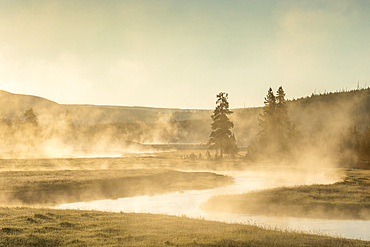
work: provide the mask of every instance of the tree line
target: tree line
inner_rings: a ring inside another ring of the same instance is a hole
[[[14,147],[15,152],[33,152],[43,146],[47,146],[72,150],[97,150],[110,149],[114,146],[124,148],[129,142],[148,143],[184,143],[195,142],[207,144],[210,150],[216,150],[215,158],[220,159],[225,156],[236,157],[239,153],[236,136],[232,131],[235,126],[229,117],[234,113],[230,109],[228,92],[220,92],[216,97],[216,106],[209,120],[191,120],[149,123],[112,123],[78,126],[73,123],[71,115],[67,110],[63,120],[56,121],[50,126],[40,126],[36,114],[32,108],[25,111],[22,118],[4,119],[0,122],[0,135],[2,139],[0,151],[10,150]],[[304,136],[298,131],[290,120],[285,91],[280,86],[275,93],[271,87],[264,98],[264,105],[258,119],[259,131],[250,141],[247,147],[245,156],[241,156],[253,162],[271,159],[284,159],[292,156],[292,151],[305,146],[310,136]],[[369,128],[364,128],[362,123],[361,131],[353,127],[348,130],[336,134],[339,138],[339,151],[341,158],[345,153],[349,153],[357,160],[370,160],[370,133]],[[360,122],[368,122],[368,118],[362,117]],[[197,156],[192,155],[186,158],[193,159]],[[359,111],[355,116],[362,116]],[[208,137],[209,129],[209,123],[211,131]],[[316,140],[312,139],[311,144]]]
[[[275,94],[272,88],[268,89],[267,94],[264,98],[264,106],[258,120],[260,130],[256,136],[251,139],[246,149],[245,159],[253,162],[268,161],[277,162],[287,160],[293,160],[301,155],[313,149],[320,149],[320,145],[333,147],[332,151],[325,148],[321,152],[328,152],[324,156],[334,155],[339,163],[345,166],[351,166],[359,162],[369,163],[370,159],[370,137],[369,118],[364,115],[363,112],[368,112],[369,103],[370,98],[365,99],[363,106],[358,106],[352,124],[360,124],[362,131],[353,126],[346,130],[332,132],[327,129],[320,129],[320,121],[314,136],[311,136],[310,132],[303,134],[296,129],[289,116],[286,95],[281,85]],[[231,130],[235,125],[228,117],[233,113],[229,108],[228,97],[227,93],[222,92],[217,95],[216,106],[212,116],[211,132],[208,143],[210,149],[215,149],[221,157],[225,154],[234,157],[238,154],[237,140]],[[333,140],[321,140],[316,137],[321,135]],[[326,135],[330,132],[330,136]]]
[[[281,85],[275,95],[270,87],[264,102],[263,112],[260,116],[259,120],[260,130],[258,134],[250,143],[247,150],[247,157],[252,160],[255,160],[260,157],[268,157],[269,155],[282,154],[288,154],[291,145],[296,135],[295,127],[291,124],[288,112],[285,96],[286,95]],[[215,109],[211,117],[213,121],[211,125],[212,130],[208,144],[210,149],[214,149],[220,153],[221,159],[224,153],[234,157],[238,152],[238,148],[234,133],[230,130],[234,127],[234,123],[227,117],[233,113],[229,108],[228,98],[228,94],[224,92],[220,92],[217,96],[216,105]]]

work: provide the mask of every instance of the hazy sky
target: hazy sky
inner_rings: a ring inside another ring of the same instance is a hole
[[[215,94],[221,91],[228,92],[231,108],[261,105],[269,87],[276,91],[279,86],[283,86],[289,99],[310,95],[314,91],[334,91],[344,88],[355,88],[359,79],[361,86],[370,86],[370,0],[327,1],[267,0],[220,1],[214,0],[114,1],[105,0],[16,1],[0,0],[0,89],[16,93],[37,95],[62,103],[82,103],[192,108],[215,108]]]

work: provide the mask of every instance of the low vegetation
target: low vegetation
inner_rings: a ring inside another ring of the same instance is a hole
[[[0,246],[308,246],[367,246],[369,242],[275,230],[267,230],[248,225],[229,224],[162,215],[114,213],[72,210],[59,210],[43,208],[34,208],[0,207]],[[4,206],[17,205],[52,205],[64,202],[80,201],[148,194],[156,194],[189,189],[204,189],[231,184],[232,178],[209,172],[182,172],[170,170],[168,168],[178,169],[183,168],[192,169],[201,166],[214,166],[220,169],[228,163],[236,162],[233,166],[237,168],[237,160],[208,160],[204,155],[201,159],[189,160],[179,157],[194,151],[142,155],[136,155],[118,158],[58,159],[0,160],[0,196]],[[363,186],[362,182],[368,182],[369,173],[350,171],[347,179],[343,180],[346,186],[355,186],[354,181]],[[194,152],[205,152],[203,149]]]
[[[347,170],[347,175],[342,181],[328,185],[310,185],[290,187],[282,187],[271,189],[251,192],[246,194],[217,196],[210,199],[200,207],[205,210],[219,211],[233,213],[244,213],[264,215],[282,216],[320,218],[347,219],[357,219],[370,220],[370,170],[359,170]]]
[[[368,246],[369,242],[322,236],[275,230],[266,230],[253,226],[221,223],[183,217],[166,216],[162,215],[142,214],[111,213],[92,211],[62,210],[27,208],[0,208],[0,246]]]
[[[215,151],[210,151],[195,147],[189,150],[175,150],[171,149],[171,145],[161,145],[166,151],[147,153],[131,153],[125,154],[120,157],[84,158],[58,158],[36,159],[0,159],[0,172],[11,171],[54,171],[69,170],[73,171],[78,170],[111,170],[116,169],[120,170],[125,169],[166,169],[186,171],[206,171],[244,170],[249,168],[254,165],[243,158],[243,152],[239,152],[242,158],[234,158],[226,157],[222,161]]]
[[[208,172],[182,172],[164,169],[109,169],[103,170],[99,169],[97,170],[67,170],[45,171],[6,171],[0,172],[0,197],[3,205],[54,205],[64,203],[120,198],[141,195],[151,195],[184,190],[197,190],[208,189],[233,183],[233,178]]]

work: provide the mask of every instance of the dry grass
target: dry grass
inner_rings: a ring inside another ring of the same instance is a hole
[[[0,208],[0,246],[369,246],[369,242],[338,238],[261,229],[255,226],[251,226],[214,222],[162,215],[140,214],[108,213],[92,211],[62,210],[27,208]]]
[[[84,158],[58,158],[36,159],[0,159],[0,171],[35,171],[76,170],[93,170],[116,169],[147,169],[152,168],[184,170],[203,170],[212,171],[235,170],[241,170],[246,169],[252,164],[244,159],[234,159],[226,157],[222,160],[210,160],[206,159],[206,154],[207,150],[185,150],[171,151],[169,150],[165,152],[151,153],[138,153],[126,154],[121,157]],[[194,160],[184,158],[185,156],[189,156],[192,152],[197,156],[202,155],[202,158]],[[215,152],[211,150],[212,158],[214,158]]]
[[[213,173],[199,172],[183,172],[164,169],[108,169],[106,170],[70,170],[48,171],[6,171],[0,172],[0,199],[2,206],[15,205],[42,205],[47,206],[65,203],[106,199],[110,199],[142,195],[153,195],[176,191],[208,189],[233,183],[233,178]]]
[[[39,208],[0,208],[0,246],[369,246],[369,242],[281,231],[266,230],[253,226],[229,224],[162,215],[140,214],[110,213],[92,211],[62,210]],[[195,189],[205,189],[232,183],[232,178],[211,173],[199,172],[195,173],[174,171],[167,168],[189,170],[204,169],[208,167],[218,169],[222,169],[230,166],[234,168],[242,164],[235,161],[182,160],[176,153],[166,153],[161,155],[137,156],[130,156],[122,158],[66,159],[3,160],[0,163],[0,189],[2,193],[11,193],[21,203],[43,203],[47,205],[67,201],[82,201],[84,195],[91,199],[111,198],[143,194],[152,194],[178,190]],[[113,188],[126,188],[123,190],[117,190]],[[137,169],[139,168],[156,168],[154,169]],[[84,193],[87,191],[94,191],[94,193]],[[60,197],[63,192],[66,197]],[[43,197],[37,197],[45,192]]]
[[[237,213],[247,213],[268,215],[317,218],[356,219],[370,220],[370,170],[347,170],[347,176],[340,182],[328,185],[312,185],[289,187],[283,187],[259,191],[252,192],[240,195],[227,195],[214,197],[205,203],[201,205],[201,209]]]

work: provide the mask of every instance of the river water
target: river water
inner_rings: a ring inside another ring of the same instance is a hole
[[[303,179],[292,176],[285,178],[274,176],[274,174],[255,171],[247,171],[249,172],[222,173],[234,177],[235,183],[228,186],[213,189],[197,191],[197,190],[170,193],[162,195],[150,196],[141,196],[126,198],[122,198],[115,200],[104,200],[64,204],[60,205],[54,208],[62,209],[96,210],[110,212],[144,213],[161,214],[180,216],[186,216],[192,218],[199,218],[230,223],[253,224],[268,229],[277,229],[298,231],[308,233],[366,240],[370,240],[370,221],[346,220],[324,220],[300,218],[278,217],[271,217],[243,214],[229,214],[201,211],[198,206],[214,195],[225,194],[234,194],[280,186],[289,186],[301,184],[328,183],[334,182],[324,176],[307,176]]]

